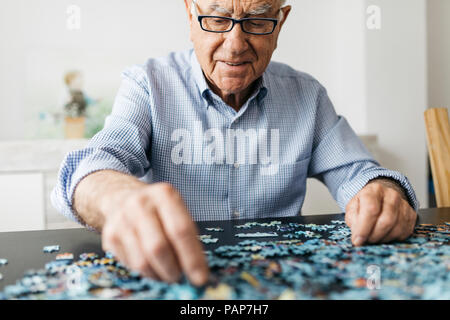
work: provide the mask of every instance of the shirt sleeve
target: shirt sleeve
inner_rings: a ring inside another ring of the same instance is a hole
[[[345,119],[337,115],[324,87],[321,87],[317,100],[317,112],[312,154],[307,176],[316,178],[325,184],[340,207],[344,211],[347,204],[370,180],[383,177],[390,178],[399,183],[405,191],[409,203],[414,210],[418,210],[419,204],[412,186],[406,177],[401,173],[381,167],[379,163],[372,156]]]
[[[61,166],[58,174],[57,183],[51,194],[51,200],[54,207],[65,216],[89,228],[77,213],[72,208],[74,191],[79,182],[89,174],[102,170],[112,170],[140,177],[144,176],[151,166],[147,157],[151,135],[151,120],[148,85],[148,78],[143,68],[138,65],[125,70],[122,74],[122,82],[114,103],[112,112],[107,118],[103,129],[93,137],[85,148],[73,151],[67,154]]]

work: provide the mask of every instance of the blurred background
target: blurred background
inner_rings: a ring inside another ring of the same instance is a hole
[[[144,63],[149,57],[166,56],[169,52],[191,48],[184,1],[116,0],[0,0],[0,195],[0,231],[75,227],[51,207],[49,194],[56,181],[56,174],[66,152],[84,146],[89,138],[101,129],[105,118],[110,111],[121,80],[120,74],[127,66]],[[338,113],[346,117],[354,129],[382,165],[403,172],[414,186],[422,208],[435,205],[428,163],[423,112],[429,107],[450,107],[450,0],[290,0],[293,9],[284,27],[273,60],[286,63],[297,69],[311,74],[326,87]],[[303,214],[335,213],[340,211],[324,186],[313,180],[309,182]]]

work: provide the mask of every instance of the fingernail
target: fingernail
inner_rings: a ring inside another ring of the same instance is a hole
[[[364,237],[358,236],[357,236],[354,242],[355,246],[359,246],[363,245],[366,239]]]
[[[206,281],[207,280],[206,273],[200,270],[197,270],[193,272],[192,277],[193,282],[197,285],[203,285]]]

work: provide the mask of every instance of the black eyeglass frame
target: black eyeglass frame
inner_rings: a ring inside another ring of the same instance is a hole
[[[232,31],[234,27],[236,24],[240,24],[241,28],[242,31],[249,34],[256,35],[268,35],[273,33],[274,32],[279,20],[278,19],[268,18],[248,18],[236,19],[229,17],[220,16],[198,15],[198,20],[200,24],[201,28],[201,29],[207,32],[218,33],[224,33]],[[215,31],[209,30],[204,28],[202,21],[205,18],[216,18],[221,19],[228,20],[232,21],[232,24],[229,30],[221,31]],[[250,21],[248,20],[257,21],[271,21],[273,24],[272,32],[258,33],[246,31],[243,24],[246,21]]]

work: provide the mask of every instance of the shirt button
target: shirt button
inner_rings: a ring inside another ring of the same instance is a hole
[[[240,166],[240,164],[239,163],[235,163],[234,166],[234,168],[238,169]]]
[[[240,212],[236,211],[233,212],[233,217],[236,218],[238,218],[240,216]]]

